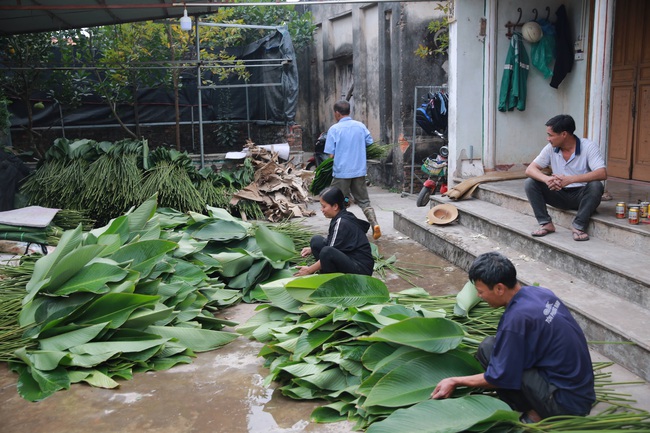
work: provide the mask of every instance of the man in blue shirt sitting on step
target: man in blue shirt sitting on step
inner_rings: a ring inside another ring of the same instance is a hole
[[[578,211],[572,223],[572,233],[574,241],[585,241],[589,239],[587,229],[590,218],[600,204],[604,189],[603,182],[607,177],[605,162],[597,144],[585,138],[580,138],[575,135],[575,121],[571,116],[563,114],[554,117],[546,122],[548,143],[526,170],[525,191],[540,227],[531,234],[535,237],[541,237],[556,231],[547,209],[547,204],[560,209]],[[552,174],[548,175],[541,170],[551,166]]]
[[[495,389],[500,398],[516,410],[522,412],[521,421],[527,423],[536,422],[548,417],[562,415],[588,415],[595,400],[593,368],[586,340],[583,332],[565,305],[549,289],[533,286],[521,286],[517,280],[515,267],[509,259],[497,252],[489,252],[479,256],[470,267],[469,278],[475,285],[480,298],[494,308],[506,307],[494,337],[486,337],[479,346],[476,357],[485,369],[485,373],[468,376],[445,378],[438,383],[431,396],[434,400],[450,397],[457,386]]]

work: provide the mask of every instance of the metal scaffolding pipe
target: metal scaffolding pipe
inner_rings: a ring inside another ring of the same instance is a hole
[[[173,3],[172,6],[180,6],[189,8],[194,7],[246,7],[269,6],[285,6],[308,5],[337,4],[362,4],[385,3],[420,2],[430,2],[430,0],[405,0],[401,1],[391,0],[376,0],[372,1],[364,0],[310,0],[306,1],[292,1],[270,2],[251,2],[253,3],[219,2],[210,3],[204,2],[180,3]]]

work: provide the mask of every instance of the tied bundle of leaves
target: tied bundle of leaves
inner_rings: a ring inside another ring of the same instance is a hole
[[[334,158],[328,158],[319,165],[316,169],[314,174],[314,178],[310,186],[310,191],[313,195],[317,195],[321,193],[324,189],[331,185],[333,177],[333,166]]]
[[[370,145],[366,147],[366,158],[369,159],[381,160],[387,157],[394,145],[388,144],[382,144],[379,142],[375,142]]]
[[[82,226],[82,230],[88,231],[94,227],[96,222],[95,220],[89,217],[86,211],[67,209],[62,209],[57,212],[52,221],[53,225],[63,230],[70,230],[75,228],[80,225]]]
[[[2,307],[0,310],[0,360],[5,362],[14,359],[14,351],[31,343],[28,338],[22,336],[27,329],[19,326],[18,322],[18,318],[22,305],[22,301],[25,295],[25,286],[29,280],[33,271],[34,259],[28,256],[24,256],[21,260],[18,266],[12,266],[4,265],[0,266],[0,304]]]
[[[143,199],[154,194],[143,195],[141,187],[142,181],[142,165],[143,157],[147,152],[147,141],[141,141],[125,140],[114,144],[107,142],[97,144],[103,153],[89,165],[83,177],[85,184],[78,203],[69,207],[73,209],[85,209],[98,220],[100,224],[105,224],[116,215],[122,214],[132,207],[143,201]]]
[[[205,208],[204,199],[195,186],[192,177],[196,175],[196,170],[193,165],[191,159],[187,153],[165,148],[158,148],[151,152],[149,159],[150,169],[146,171],[141,188],[146,197],[157,193],[160,206],[168,207],[185,212],[189,211],[200,212]]]
[[[38,168],[25,182],[21,188],[21,192],[29,197],[29,204],[55,208],[68,208],[77,209],[81,207],[80,198],[84,188],[86,178],[85,173],[90,163],[98,154],[98,143],[92,140],[77,140],[73,141],[63,138],[58,138],[46,153]]]
[[[218,184],[222,178],[215,171],[208,167],[205,167],[197,171],[197,176],[196,189],[201,196],[205,204],[209,206],[228,209],[230,199],[233,193],[228,193],[228,187]]]

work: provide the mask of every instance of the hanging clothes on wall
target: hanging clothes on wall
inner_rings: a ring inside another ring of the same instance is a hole
[[[555,50],[555,26],[546,19],[541,19],[537,21],[541,26],[543,33],[542,39],[536,43],[531,45],[531,62],[543,75],[546,80],[553,75],[552,71],[549,66],[553,63]]]
[[[520,111],[524,111],[526,104],[526,91],[528,74],[530,67],[529,58],[524,46],[521,33],[515,32],[510,41],[510,45],[506,59],[501,85],[498,110],[503,112],[508,111],[512,111],[515,107]]]
[[[568,73],[571,72],[574,61],[574,44],[572,39],[569,19],[564,5],[561,5],[556,12],[557,19],[555,24],[556,36],[556,58],[551,81],[550,86],[557,89]]]

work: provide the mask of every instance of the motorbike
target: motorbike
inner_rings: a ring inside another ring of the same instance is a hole
[[[441,195],[447,192],[447,177],[448,159],[449,151],[447,146],[442,146],[437,154],[432,157],[427,157],[423,162],[421,169],[427,175],[427,179],[423,184],[423,188],[419,193],[416,203],[418,207],[424,207],[429,203],[431,195],[435,195],[436,191],[439,191]]]
[[[322,162],[329,158],[329,155],[324,152],[326,139],[327,139],[327,130],[319,135],[314,146],[314,152],[313,156],[308,159],[306,163],[306,169],[310,171],[314,171]]]

